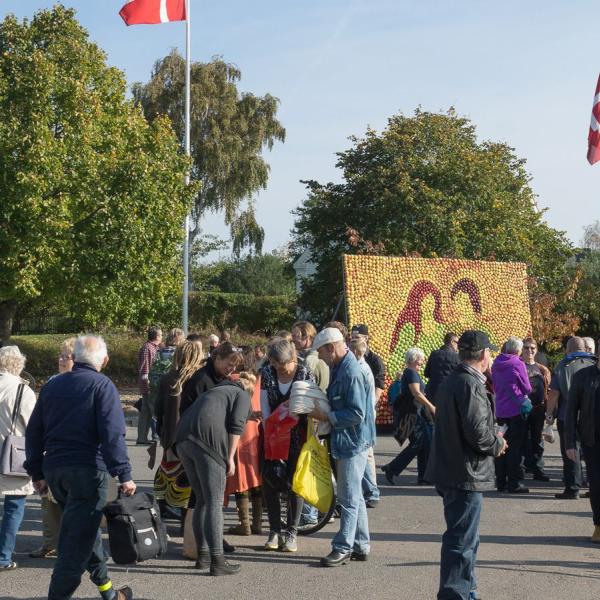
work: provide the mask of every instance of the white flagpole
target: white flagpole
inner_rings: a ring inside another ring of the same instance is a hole
[[[191,85],[190,77],[191,75],[191,35],[190,0],[186,0],[186,61],[185,84],[185,152],[189,157],[191,154],[191,125],[190,121]],[[189,318],[189,255],[190,251],[189,244],[189,237],[190,215],[186,215],[184,227],[185,232],[183,254],[184,277],[183,288],[182,317],[182,327],[187,337],[188,332]],[[189,171],[185,180],[187,186],[190,182]]]

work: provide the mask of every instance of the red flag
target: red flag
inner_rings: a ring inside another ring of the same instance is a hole
[[[119,13],[127,25],[148,24],[157,24],[175,21],[181,21],[186,20],[186,4],[185,0],[129,0],[122,8]]]
[[[600,75],[599,77],[596,88],[593,104],[591,120],[588,138],[588,151],[587,158],[589,163],[593,165],[595,163],[600,160]]]

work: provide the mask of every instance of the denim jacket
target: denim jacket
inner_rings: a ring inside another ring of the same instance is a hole
[[[350,458],[366,450],[374,444],[375,434],[375,424],[370,395],[371,391],[369,382],[363,373],[355,356],[348,351],[344,358],[332,371],[327,393],[331,408],[330,419],[332,424],[331,441],[332,456],[337,459],[345,459]]]

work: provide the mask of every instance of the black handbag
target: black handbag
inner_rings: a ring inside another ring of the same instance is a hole
[[[16,399],[11,418],[11,428],[9,433],[4,440],[0,456],[0,474],[6,476],[28,478],[29,476],[25,469],[24,464],[26,459],[25,448],[25,437],[21,436],[15,435],[16,422],[20,414],[21,405],[25,384],[19,384]]]
[[[270,487],[279,492],[285,493],[292,489],[288,472],[288,463],[283,460],[265,460],[263,467],[262,478],[267,482]]]
[[[118,498],[114,501],[107,503],[103,511],[107,521],[110,553],[115,564],[134,564],[163,555],[167,549],[167,534],[165,526],[160,517],[159,509],[153,495],[148,493],[138,493],[131,496],[125,496],[120,492]]]

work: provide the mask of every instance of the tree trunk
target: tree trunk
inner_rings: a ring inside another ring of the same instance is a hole
[[[13,300],[6,300],[4,301],[0,301],[0,347],[6,345],[11,337],[12,332],[13,320],[16,313],[17,306],[17,302]]]

